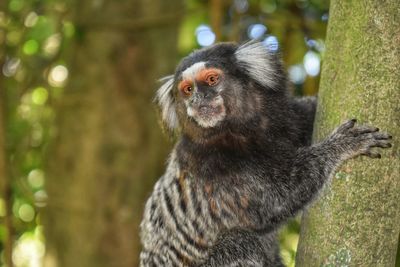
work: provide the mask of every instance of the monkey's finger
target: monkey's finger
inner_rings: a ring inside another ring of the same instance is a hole
[[[377,147],[384,148],[388,148],[392,147],[392,144],[390,143],[386,140],[378,140],[373,144],[369,146],[372,147]]]
[[[361,155],[369,157],[375,159],[379,158],[379,159],[381,158],[381,154],[374,152],[370,151],[366,151],[366,152],[361,153]]]
[[[380,131],[379,130],[379,128],[365,125],[357,127],[355,127],[350,130],[350,131],[354,136],[358,136],[364,134],[372,133]]]
[[[392,138],[392,136],[386,133],[375,133],[374,136],[375,139],[378,140],[391,140]]]
[[[357,120],[355,118],[350,120],[349,120],[344,123],[337,128],[336,132],[345,132],[354,127],[355,124]]]

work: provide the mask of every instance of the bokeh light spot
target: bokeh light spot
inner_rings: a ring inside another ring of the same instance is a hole
[[[3,74],[7,77],[10,77],[14,75],[17,71],[21,61],[17,58],[8,58],[3,66],[2,70]]]
[[[266,32],[267,31],[267,27],[265,25],[261,24],[253,24],[249,26],[248,31],[248,37],[252,39],[258,39],[262,37]]]
[[[48,98],[48,92],[45,88],[41,87],[38,87],[34,89],[32,93],[32,102],[37,105],[41,105],[45,104]]]
[[[305,81],[306,75],[306,73],[302,64],[298,64],[296,65],[290,66],[288,69],[289,78],[292,83],[297,84],[301,84]]]
[[[198,44],[203,47],[212,45],[215,41],[216,37],[214,33],[209,26],[205,25],[200,25],[200,26],[196,28],[196,36]]]
[[[32,55],[36,53],[37,53],[38,49],[39,49],[39,45],[37,41],[32,39],[25,42],[25,44],[23,46],[23,52],[27,55]]]
[[[28,204],[23,204],[19,207],[18,212],[18,214],[20,219],[25,222],[30,222],[34,219],[35,215],[35,212],[32,206]]]
[[[40,207],[44,207],[46,206],[48,197],[46,192],[43,190],[39,190],[34,194],[35,202],[35,206]]]
[[[312,51],[308,51],[305,55],[303,60],[304,68],[307,74],[311,76],[316,76],[319,74],[320,70],[320,59],[317,53]]]
[[[43,259],[45,252],[45,246],[43,241],[43,237],[42,230],[37,230],[42,227],[37,226],[34,233],[28,232],[24,233],[18,240],[13,251],[12,259],[16,267],[38,267],[43,266]]]
[[[47,56],[51,56],[55,55],[58,51],[60,46],[61,40],[61,35],[58,33],[52,35],[46,39],[43,46],[43,50]]]
[[[36,22],[37,24],[38,19],[38,15],[34,12],[33,11],[31,12],[27,15],[25,19],[24,24],[27,27],[31,27],[35,26]]]
[[[278,51],[279,47],[279,43],[277,37],[271,35],[264,39],[263,43],[268,50],[272,52],[274,52]]]
[[[19,11],[23,8],[24,4],[24,0],[11,0],[9,3],[9,9],[14,12],[18,12]]]
[[[65,84],[68,77],[68,70],[65,66],[61,65],[58,65],[51,69],[51,70],[48,77],[48,81],[51,86],[57,87],[61,87]]]
[[[33,169],[35,170],[30,171],[27,178],[30,185],[34,188],[38,188],[43,186],[44,184],[44,173],[42,170],[38,169]]]
[[[317,45],[317,41],[312,39],[306,39],[306,43],[308,47],[313,48]]]

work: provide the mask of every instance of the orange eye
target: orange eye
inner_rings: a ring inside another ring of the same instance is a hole
[[[178,86],[179,89],[184,95],[189,96],[193,93],[193,87],[191,82],[187,80],[184,80],[180,82]]]
[[[206,82],[209,86],[213,86],[217,84],[219,80],[219,75],[216,73],[213,73],[209,74],[206,78]]]
[[[215,68],[208,68],[210,69],[205,69],[199,72],[196,78],[197,81],[205,82],[207,85],[211,86],[215,86],[220,80],[222,72],[222,70]]]
[[[182,90],[182,91],[185,95],[190,96],[192,93],[193,89],[191,85],[187,85],[183,87]]]

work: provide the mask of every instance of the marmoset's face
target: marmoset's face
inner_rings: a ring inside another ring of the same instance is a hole
[[[222,69],[208,65],[207,63],[202,61],[195,63],[187,68],[181,73],[180,78],[177,83],[178,92],[177,97],[184,105],[185,112],[187,117],[194,120],[198,125],[204,128],[214,127],[226,118],[226,107],[222,95],[224,84],[224,73]]]
[[[161,108],[162,118],[168,128],[172,130],[180,129],[192,136],[199,135],[210,136],[221,131],[234,131],[241,127],[246,127],[247,123],[266,125],[268,118],[265,111],[270,104],[278,101],[269,101],[271,97],[275,98],[286,93],[280,87],[285,84],[281,71],[279,59],[268,52],[262,43],[250,42],[240,46],[230,43],[222,43],[195,51],[183,59],[177,67],[175,74],[164,78],[163,84],[157,92],[156,99]]]

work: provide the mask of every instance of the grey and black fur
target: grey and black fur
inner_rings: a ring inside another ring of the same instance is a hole
[[[349,120],[340,126],[322,142],[311,145],[311,136],[315,110],[315,99],[309,98],[295,99],[288,95],[286,76],[278,56],[267,51],[261,43],[254,42],[241,45],[224,43],[196,51],[181,61],[174,76],[167,77],[157,95],[157,100],[161,107],[162,115],[167,127],[180,133],[180,138],[170,156],[166,172],[155,185],[154,190],[147,202],[141,228],[142,251],[140,257],[140,266],[283,266],[280,259],[276,230],[313,200],[335,170],[344,161],[359,155],[365,155],[375,158],[381,156],[370,149],[375,147],[386,148],[391,146],[389,142],[390,136],[380,132],[375,127],[355,125],[356,120]],[[196,80],[201,72],[210,69],[220,70],[216,84]],[[194,79],[186,95],[177,87],[183,79]]]

